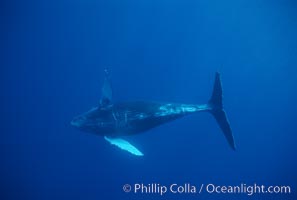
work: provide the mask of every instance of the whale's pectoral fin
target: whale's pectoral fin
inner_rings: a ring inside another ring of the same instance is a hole
[[[143,153],[140,151],[134,146],[127,141],[119,138],[110,138],[105,136],[104,139],[109,142],[109,143],[118,147],[123,150],[127,151],[134,155],[139,156],[143,156]]]
[[[103,85],[102,90],[102,94],[100,102],[101,107],[105,107],[112,103],[112,92],[113,94],[112,90],[110,77],[109,73],[107,69],[105,69],[105,76]]]

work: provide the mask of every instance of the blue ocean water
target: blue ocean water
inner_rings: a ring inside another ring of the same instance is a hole
[[[297,6],[295,1],[239,0],[218,1],[192,0],[88,0],[16,1],[1,2],[1,108],[1,122],[0,147],[1,153],[0,176],[0,199],[84,199],[88,200],[107,199],[296,199],[297,175],[296,127],[297,103]],[[146,100],[183,103],[206,103],[210,96],[215,72],[221,72],[224,92],[224,105],[233,129],[237,150],[232,151],[212,116],[204,112],[191,115],[144,133],[126,138],[144,153],[144,157],[135,157],[109,144],[101,137],[78,131],[69,124],[73,117],[98,105],[106,66],[111,72],[115,101]],[[123,185],[136,183],[169,185],[173,183],[197,185],[198,191],[201,184],[229,185],[290,185],[292,194],[209,194],[205,191],[201,194],[141,194],[125,193],[122,189]]]

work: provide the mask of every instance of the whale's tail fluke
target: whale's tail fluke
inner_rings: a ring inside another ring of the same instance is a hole
[[[225,112],[223,108],[222,97],[223,97],[222,92],[222,88],[221,83],[220,74],[217,72],[215,76],[215,80],[214,84],[213,91],[212,95],[208,103],[208,105],[210,109],[210,111],[215,118],[220,127],[224,134],[229,144],[234,151],[236,149],[234,140],[231,128]]]

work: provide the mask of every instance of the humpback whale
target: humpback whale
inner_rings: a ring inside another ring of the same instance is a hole
[[[143,153],[133,145],[120,137],[124,136],[128,136],[144,132],[158,126],[190,114],[200,112],[207,112],[213,115],[226,138],[231,148],[235,151],[235,144],[231,128],[223,107],[222,98],[222,90],[220,74],[216,71],[212,95],[210,99],[207,103],[198,105],[198,104],[165,103],[144,101],[124,102],[114,102],[112,98],[113,94],[110,75],[106,69],[105,72],[105,76],[103,85],[101,98],[98,106],[76,117],[71,121],[71,125],[82,131],[93,133],[97,135],[103,136],[106,141],[136,156],[143,156]]]

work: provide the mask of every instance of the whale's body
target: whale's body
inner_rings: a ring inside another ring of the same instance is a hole
[[[83,131],[93,133],[99,135],[104,136],[107,141],[135,155],[142,156],[143,154],[135,147],[128,142],[118,137],[132,135],[141,133],[163,124],[192,113],[203,112],[208,112],[213,114],[232,148],[235,149],[234,141],[231,129],[225,113],[223,109],[222,98],[222,93],[221,82],[219,73],[216,73],[216,77],[212,96],[208,103],[199,105],[191,104],[164,103],[140,101],[112,103],[112,92],[109,78],[107,75],[102,90],[102,98],[98,107],[93,108],[87,112],[74,118],[71,122],[72,125]]]
[[[206,105],[195,105],[181,104],[165,103],[151,102],[138,101],[132,102],[116,103],[106,108],[96,107],[76,118],[72,122],[73,125],[76,126],[83,131],[90,132],[100,135],[105,136],[126,136],[140,133],[148,130],[165,123],[176,119],[191,113],[203,111],[208,111],[211,109]]]

